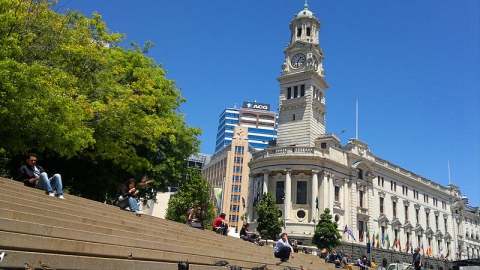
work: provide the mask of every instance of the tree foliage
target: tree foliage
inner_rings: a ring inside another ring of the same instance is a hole
[[[205,225],[207,229],[211,229],[215,214],[213,203],[210,200],[210,193],[211,185],[201,174],[197,168],[188,168],[188,178],[181,185],[173,196],[169,200],[165,218],[169,220],[185,223],[186,221],[186,213],[195,204],[199,206],[203,205],[205,202],[209,202],[207,208],[205,220]]]
[[[279,219],[280,215],[280,210],[276,203],[275,197],[270,192],[262,194],[260,203],[254,207],[255,212],[258,216],[257,221],[257,230],[264,239],[271,239],[276,240],[282,231],[282,227],[284,223],[283,220]]]
[[[316,227],[314,235],[312,239],[312,243],[316,245],[320,249],[326,248],[327,250],[331,250],[337,246],[341,245],[342,243],[341,241],[342,237],[338,230],[338,225],[336,221],[332,221],[332,216],[329,208],[325,208],[323,213],[320,215],[320,219]]]
[[[39,164],[44,166],[49,173],[61,173],[65,183],[72,193],[93,199],[103,200],[105,192],[114,197],[116,185],[129,177],[140,177],[146,174],[155,181],[157,191],[181,182],[186,166],[185,158],[199,152],[199,129],[188,126],[179,110],[181,103],[185,102],[174,82],[166,78],[162,66],[145,55],[154,44],[147,42],[143,48],[134,43],[127,47],[121,47],[125,35],[110,32],[98,13],[94,13],[91,19],[76,11],[54,12],[55,3],[48,1],[20,0],[0,0],[0,126],[0,149],[9,164],[0,166],[8,177],[24,162],[24,153],[33,152],[39,154]],[[154,193],[145,194],[149,199]]]

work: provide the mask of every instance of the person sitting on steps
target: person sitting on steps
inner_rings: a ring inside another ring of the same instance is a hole
[[[281,259],[281,261],[277,263],[277,265],[282,264],[280,263],[288,262],[290,256],[293,260],[294,256],[293,247],[289,244],[288,237],[287,233],[282,233],[280,238],[277,243],[274,249],[274,256]]]
[[[255,243],[257,239],[257,235],[255,233],[248,230],[249,226],[249,223],[245,223],[240,231],[240,238],[247,241]]]
[[[61,178],[61,174],[54,174],[50,179],[42,166],[36,165],[37,159],[36,154],[31,153],[27,155],[26,164],[19,168],[16,180],[23,182],[25,186],[27,186],[43,190],[50,196],[55,196],[54,189],[56,192],[56,196],[61,199],[64,199],[63,192],[63,187]]]
[[[228,223],[225,221],[226,215],[225,213],[221,213],[219,217],[216,218],[213,222],[212,226],[214,231],[218,233],[223,235],[227,235],[230,230],[228,226]]]
[[[119,187],[118,191],[117,196],[114,202],[114,205],[119,207],[123,209],[125,209],[128,207],[130,211],[134,212],[138,215],[144,214],[143,213],[143,211],[139,210],[138,204],[135,198],[138,195],[139,191],[135,189],[135,179],[131,178],[127,180]]]
[[[187,212],[186,217],[186,224],[189,226],[196,228],[202,228],[202,224],[201,221],[194,217],[196,214],[198,210],[198,205],[194,204]]]

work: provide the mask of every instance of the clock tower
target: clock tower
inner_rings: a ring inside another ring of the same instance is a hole
[[[321,134],[325,134],[326,128],[325,116],[326,112],[325,98],[326,90],[329,86],[325,80],[325,72],[322,65],[322,61],[324,57],[322,50],[319,44],[319,32],[321,24],[314,14],[309,9],[306,3],[303,10],[296,14],[290,24],[291,36],[290,42],[284,51],[285,55],[285,59],[282,67],[281,76],[277,78],[280,83],[279,112],[277,146],[314,146],[315,139]]]

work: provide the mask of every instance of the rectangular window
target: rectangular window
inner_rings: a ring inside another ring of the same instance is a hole
[[[240,195],[231,195],[231,202],[240,202]]]
[[[237,173],[241,173],[243,169],[243,167],[241,166],[234,166],[233,168],[233,172]]]
[[[384,212],[384,198],[380,198],[380,213],[383,214]]]
[[[334,200],[338,202],[340,201],[339,195],[340,191],[340,187],[336,186],[334,188]]]
[[[437,216],[435,216],[435,224],[436,228],[435,226],[436,232],[439,228],[438,229],[439,224],[439,217]]]
[[[300,37],[302,33],[302,29],[303,28],[299,27],[297,29],[297,37]]]
[[[277,181],[276,184],[276,194],[275,192],[276,198],[276,204],[283,204],[284,202],[283,203],[285,192],[284,190],[285,186],[285,182],[283,181]]]
[[[359,205],[360,207],[364,207],[364,203],[363,196],[364,198],[364,193],[363,191],[359,191]]]
[[[308,36],[312,35],[310,33],[311,31],[310,27],[307,27],[306,31],[306,35]]]
[[[324,149],[328,148],[327,147],[327,144],[324,142],[321,143],[321,148]]]
[[[243,163],[243,157],[234,157],[234,163],[241,164]]]
[[[426,214],[426,226],[429,227],[430,227],[429,217],[429,213],[427,211]]]
[[[394,189],[392,190],[397,191],[397,186],[395,181],[394,184]]]
[[[298,97],[298,86],[294,86],[294,92],[293,97],[296,98]]]
[[[384,178],[379,176],[377,178],[378,182],[378,186],[384,187]]]
[[[305,96],[305,85],[304,84],[300,86],[300,95],[301,97]]]
[[[239,206],[237,205],[231,205],[230,208],[230,212],[239,212]]]
[[[307,202],[307,181],[297,181],[297,194],[296,203],[299,204],[306,204]]]
[[[357,179],[358,178],[359,179],[363,179],[363,170],[362,169],[358,169]]]
[[[419,224],[419,219],[420,221],[419,214],[419,209],[417,209],[415,210],[416,214],[416,224]]]
[[[235,146],[235,154],[244,154],[244,147],[242,146]]]
[[[233,175],[235,176],[232,176],[232,182],[241,183],[242,181],[242,176],[237,175]]]
[[[444,227],[445,233],[448,232],[447,219],[448,218],[444,218]]]
[[[397,202],[392,202],[393,213],[393,217],[396,218],[397,216]]]
[[[241,186],[235,185],[233,185],[232,188],[232,192],[241,192]]]
[[[230,215],[229,218],[229,222],[238,222],[238,216],[234,215]]]
[[[405,214],[405,221],[408,221],[408,205],[406,205],[404,206]]]
[[[291,99],[292,97],[292,91],[291,87],[288,87],[287,90],[287,99]]]

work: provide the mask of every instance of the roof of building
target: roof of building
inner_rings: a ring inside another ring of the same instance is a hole
[[[296,16],[297,19],[302,18],[315,18],[315,14],[313,13],[309,10],[308,9],[308,4],[305,3],[304,8],[303,10],[299,12]]]

